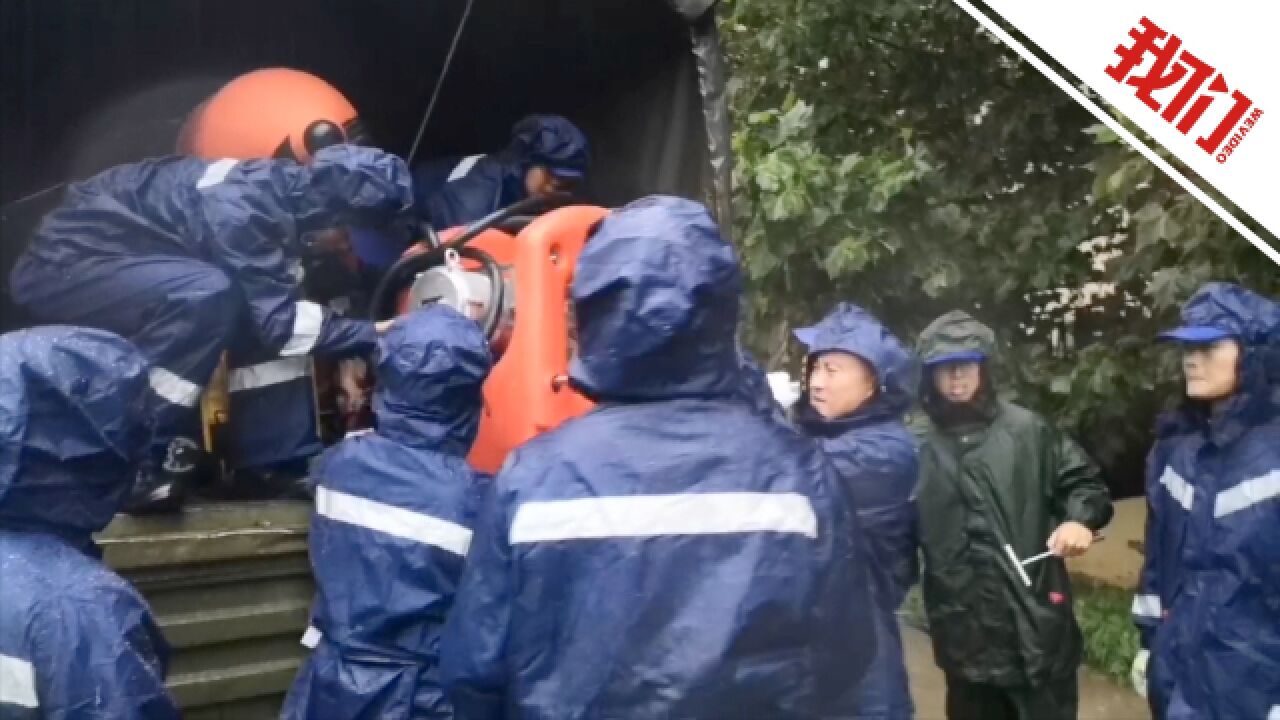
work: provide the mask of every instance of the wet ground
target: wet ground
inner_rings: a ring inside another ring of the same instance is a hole
[[[1106,584],[1119,588],[1131,589],[1137,587],[1143,556],[1139,548],[1143,540],[1146,516],[1146,505],[1145,498],[1138,497],[1113,502],[1115,512],[1112,522],[1105,528],[1106,540],[1095,544],[1085,555],[1068,561],[1068,568],[1072,576],[1083,576],[1096,583]]]
[[[916,720],[944,720],[945,681],[934,662],[928,634],[905,624],[902,629],[906,659],[916,710]],[[1079,720],[1151,720],[1145,701],[1129,688],[1119,686],[1100,674],[1083,668],[1080,677],[1080,701]]]

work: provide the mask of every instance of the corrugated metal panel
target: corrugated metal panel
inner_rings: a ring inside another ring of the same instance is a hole
[[[307,556],[308,504],[281,502],[195,506],[179,517],[133,518],[120,516],[99,539],[109,564],[133,581],[147,599],[174,651],[168,684],[192,720],[251,720],[277,717],[282,698],[307,651],[298,642],[306,626],[313,589]]]

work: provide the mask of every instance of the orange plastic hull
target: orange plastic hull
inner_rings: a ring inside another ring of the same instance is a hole
[[[567,386],[568,366],[572,353],[570,342],[569,289],[574,269],[590,228],[609,212],[603,208],[588,206],[564,207],[538,218],[515,237],[497,230],[486,231],[468,244],[491,254],[513,281],[516,295],[514,327],[511,339],[484,386],[484,406],[478,437],[468,461],[482,472],[497,473],[511,451],[535,436],[591,409],[592,403]],[[457,234],[456,230],[441,234],[444,240]]]

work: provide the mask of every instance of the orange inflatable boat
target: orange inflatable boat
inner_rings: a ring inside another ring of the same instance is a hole
[[[397,311],[403,313],[430,302],[444,302],[482,322],[493,346],[496,362],[484,389],[484,406],[478,438],[469,459],[476,469],[495,474],[513,449],[535,436],[589,410],[592,403],[569,387],[568,366],[574,351],[575,330],[568,293],[577,259],[593,226],[609,213],[606,209],[589,206],[571,206],[554,210],[529,222],[521,228],[492,227],[478,232],[460,248],[435,253],[435,259],[423,258],[429,266],[415,273],[412,282],[399,293]],[[448,248],[464,231],[458,228],[441,234],[442,248]],[[422,256],[433,252],[424,244],[408,250],[406,257]]]

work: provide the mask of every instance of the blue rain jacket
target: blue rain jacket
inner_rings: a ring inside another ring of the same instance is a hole
[[[146,604],[132,586],[101,563],[91,535],[106,526],[125,499],[150,440],[148,366],[136,349],[118,336],[94,330],[49,325],[0,336],[0,718],[7,720],[96,720],[110,718],[175,719],[181,716],[164,684],[168,649]]]
[[[808,348],[811,357],[834,349],[858,356],[874,370],[880,386],[876,395],[851,415],[830,421],[818,414],[803,396],[796,406],[796,422],[802,431],[818,440],[854,502],[874,562],[871,567],[878,650],[876,659],[866,677],[847,698],[849,716],[869,720],[910,719],[914,713],[908,682],[896,612],[918,575],[917,547],[918,543],[915,497],[918,469],[915,445],[902,420],[913,398],[914,365],[911,354],[878,320],[856,305],[841,303],[816,326],[795,331],[797,336]]]
[[[764,371],[752,355],[744,348],[738,347],[738,360],[740,367],[741,377],[735,392],[739,398],[760,415],[784,424],[788,423],[786,412],[774,396],[767,377]]]
[[[590,166],[590,147],[585,135],[564,117],[535,115],[525,118],[513,128],[512,137],[506,149],[497,154],[448,159],[426,163],[414,169],[414,190],[421,213],[436,228],[440,230],[467,225],[526,197],[525,174],[532,166],[541,165],[548,167],[556,175],[573,178],[584,177]]]
[[[308,166],[281,160],[207,161],[176,156],[116,167],[69,189],[62,205],[45,219],[13,269],[10,284],[15,300],[24,305],[39,303],[42,295],[76,286],[81,275],[112,267],[112,272],[132,271],[140,259],[153,258],[159,266],[178,258],[195,259],[221,269],[239,290],[261,346],[275,355],[352,354],[370,350],[377,339],[371,322],[344,318],[300,297],[296,271],[304,234],[340,225],[378,226],[408,219],[413,200],[409,173],[402,160],[371,148],[344,145],[322,149]],[[200,335],[199,328],[175,327],[173,334]],[[177,325],[189,321],[179,313],[171,321]],[[179,302],[184,294],[177,288],[172,294]]]
[[[1241,387],[1215,417],[1193,401],[1160,421],[1157,441],[1149,457],[1146,490],[1149,507],[1143,571],[1133,613],[1151,655],[1148,671],[1150,697],[1154,710],[1168,720],[1218,720],[1280,717],[1280,547],[1276,533],[1280,525],[1280,372],[1280,305],[1232,284],[1214,283],[1200,289],[1183,308],[1184,327],[1223,329],[1246,348],[1240,365]]]
[[[571,290],[579,325],[579,354],[571,368],[573,382],[600,403],[596,410],[528,443],[513,454],[487,494],[453,614],[442,641],[442,676],[460,718],[578,719],[583,718],[836,718],[830,711],[847,686],[858,682],[876,650],[858,522],[820,449],[801,435],[757,412],[739,393],[742,372],[735,337],[741,282],[737,259],[702,205],[664,196],[641,200],[608,217],[581,255]]]
[[[478,476],[464,461],[477,433],[482,403],[481,388],[491,366],[489,349],[479,326],[444,306],[430,306],[398,321],[380,342],[375,403],[377,430],[347,439],[323,455],[316,471],[316,511],[311,525],[310,554],[318,589],[309,638],[316,649],[299,673],[285,706],[284,719],[419,720],[454,717],[438,682],[439,633],[451,608],[470,540]]]

